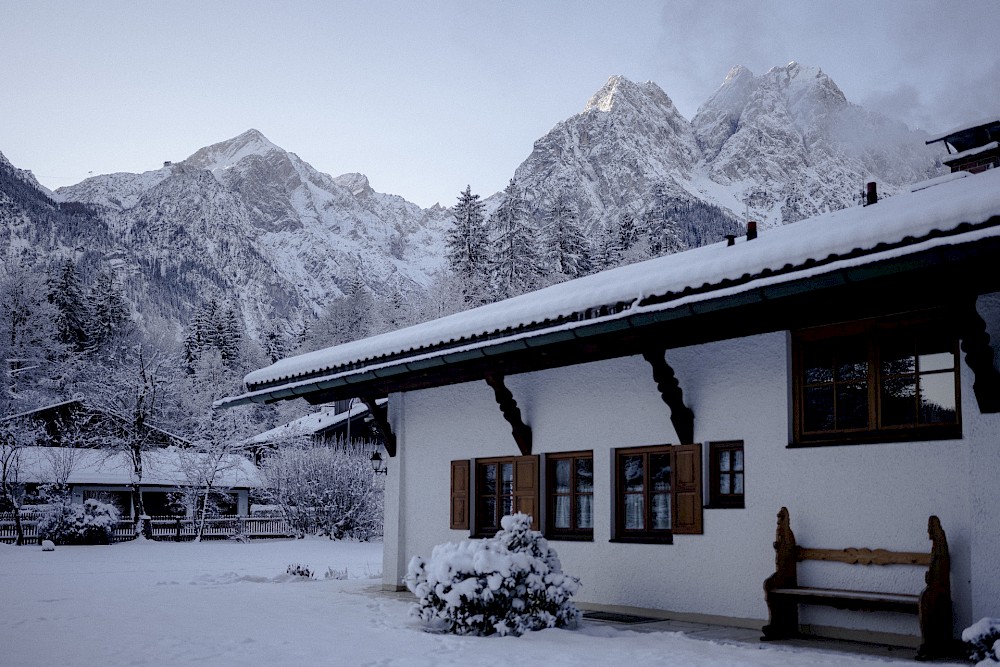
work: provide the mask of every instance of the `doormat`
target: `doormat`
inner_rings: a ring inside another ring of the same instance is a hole
[[[656,622],[664,619],[628,614],[600,611],[585,611],[583,614],[584,619],[626,624],[636,624]]]

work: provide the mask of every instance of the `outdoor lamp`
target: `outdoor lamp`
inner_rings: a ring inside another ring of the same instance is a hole
[[[381,456],[378,450],[377,450],[372,453],[370,460],[374,474],[382,474],[387,475],[388,471],[384,461]]]

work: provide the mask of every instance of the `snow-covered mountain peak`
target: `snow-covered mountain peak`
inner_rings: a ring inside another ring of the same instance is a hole
[[[673,103],[664,91],[653,82],[647,82],[640,84],[635,83],[621,75],[614,75],[590,98],[584,109],[584,113],[594,110],[608,113],[614,110],[622,110],[641,111],[650,106],[658,107],[669,112],[674,111]]]
[[[358,173],[348,173],[335,177],[333,180],[336,184],[349,190],[353,195],[358,196],[372,194],[374,191],[370,185],[368,178],[364,174]]]
[[[727,74],[723,83],[723,86],[748,79],[752,79],[754,75],[752,71],[746,67],[740,64],[737,64],[732,67]]]
[[[272,153],[286,153],[283,149],[274,144],[256,129],[251,129],[235,137],[200,149],[184,161],[187,166],[214,171],[228,168],[233,166],[248,156],[265,156]]]

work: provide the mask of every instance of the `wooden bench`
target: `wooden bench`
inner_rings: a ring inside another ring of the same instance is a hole
[[[783,507],[779,512],[774,546],[776,553],[776,571],[763,584],[769,612],[769,623],[764,627],[762,641],[799,637],[798,604],[826,605],[839,609],[911,613],[918,616],[922,636],[916,659],[929,659],[952,656],[953,652],[952,611],[950,584],[950,560],[946,537],[937,516],[930,516],[928,523],[928,534],[932,544],[931,553],[913,552],[896,552],[883,549],[853,548],[839,549],[817,549],[798,546],[790,526],[788,509]],[[799,586],[797,578],[797,563],[806,560],[830,561],[855,565],[906,565],[926,567],[926,586],[920,594],[878,592]]]

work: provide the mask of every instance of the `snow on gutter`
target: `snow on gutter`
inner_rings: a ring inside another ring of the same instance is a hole
[[[930,243],[952,245],[968,238],[961,224],[980,224],[1000,214],[1000,170],[991,170],[971,178],[963,178],[913,193],[892,197],[874,206],[845,209],[763,232],[758,239],[728,248],[720,243],[595,274],[503,301],[399,330],[286,359],[245,376],[248,393],[216,402],[217,407],[254,401],[275,400],[327,388],[443,363],[449,355],[468,353],[550,334],[581,335],[591,327],[624,321],[650,311],[652,306],[641,306],[643,295],[663,296],[670,300],[654,308],[658,312],[724,296],[731,290],[742,291],[831,271],[839,259],[855,266],[894,256],[885,252],[887,248],[902,254],[916,252],[923,246],[917,239],[934,236]],[[583,319],[589,310],[609,307],[620,312]],[[736,280],[741,285],[721,288]]]
[[[653,321],[675,319],[697,314],[711,308],[698,308],[699,304],[744,295],[742,302],[765,300],[767,288],[817,277],[838,275],[837,282],[850,283],[850,278],[844,274],[851,269],[960,244],[974,243],[983,239],[1000,237],[1000,217],[995,216],[991,225],[952,235],[930,238],[923,241],[886,250],[850,257],[788,273],[756,278],[745,283],[680,297],[666,302],[642,305],[636,304],[631,308],[599,318],[570,322],[540,330],[517,333],[502,338],[479,341],[456,347],[445,348],[321,376],[291,382],[216,401],[213,407],[224,408],[256,402],[268,402],[352,384],[356,384],[427,368],[491,355],[490,348],[504,347],[492,353],[540,346],[574,338],[583,338],[615,328],[638,328]]]

